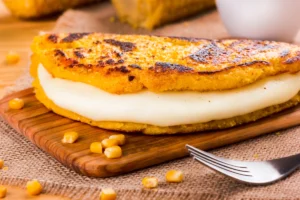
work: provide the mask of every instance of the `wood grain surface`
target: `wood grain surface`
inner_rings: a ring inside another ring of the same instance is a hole
[[[98,128],[69,119],[55,114],[43,106],[34,96],[32,89],[28,89],[8,96],[0,101],[0,114],[9,124],[39,147],[50,154],[63,164],[79,173],[89,176],[96,177],[106,177],[119,175],[175,159],[183,157],[188,155],[185,145],[190,144],[202,149],[206,150],[245,140],[260,135],[291,127],[300,124],[300,106],[285,111],[272,116],[247,125],[221,131],[206,132],[182,135],[164,136],[149,136],[138,133],[132,134],[125,134],[127,140],[126,145],[122,146],[123,156],[117,159],[107,159],[104,155],[91,153],[88,148],[92,142],[101,141],[113,134],[119,133]],[[65,131],[77,131],[80,136],[77,142],[73,144],[63,144],[61,140]],[[14,97],[22,98],[25,102],[25,107],[21,110],[12,110],[8,108],[8,101]]]

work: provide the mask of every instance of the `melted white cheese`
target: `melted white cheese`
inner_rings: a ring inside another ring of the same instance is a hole
[[[46,95],[51,100],[58,106],[95,121],[108,121],[131,122],[148,124],[160,126],[169,126],[198,123],[229,118],[236,116],[247,114],[251,112],[288,101],[297,94],[300,88],[300,72],[296,74],[284,74],[268,78],[247,86],[240,88],[226,91],[208,92],[174,92],[154,93],[146,90],[138,93],[117,95],[109,93],[93,86],[83,83],[57,78],[53,78],[51,74],[40,64],[38,68],[38,77]]]

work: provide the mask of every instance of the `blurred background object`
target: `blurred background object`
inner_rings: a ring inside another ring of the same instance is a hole
[[[21,18],[36,18],[52,14],[53,13],[59,12],[64,10],[82,5],[89,4],[89,3],[103,1],[101,0],[3,0],[4,3],[11,12],[14,15]]]
[[[294,40],[300,26],[300,0],[216,0],[218,10],[225,26],[231,36],[238,37],[256,39],[264,39],[291,42]]]
[[[185,17],[190,16],[204,10],[211,8],[215,6],[215,0],[111,0],[116,10],[120,20],[123,22],[127,22],[135,28],[140,27],[150,29],[166,23],[175,21]]]

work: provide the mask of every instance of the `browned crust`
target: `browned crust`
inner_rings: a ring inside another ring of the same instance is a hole
[[[109,44],[120,47],[120,48],[123,52],[127,52],[135,50],[133,49],[136,48],[135,44],[130,42],[122,42],[117,40],[111,39],[104,39],[103,41]]]
[[[296,56],[291,57],[289,58],[282,63],[286,64],[292,64],[296,62],[300,61],[300,51],[298,51],[296,55]]]
[[[80,77],[84,75],[94,77],[93,81],[86,82],[112,93],[121,93],[136,92],[144,88],[157,92],[181,90],[208,91],[230,89],[247,85],[263,78],[287,72],[294,73],[300,70],[300,48],[295,45],[271,41],[226,39],[218,40],[210,40],[194,38],[166,37],[131,35],[115,35],[95,33],[74,33],[70,34],[52,34],[37,37],[32,46],[33,51],[49,72],[58,77],[71,79],[75,81],[81,81]],[[101,83],[104,79],[108,83]],[[102,88],[102,84],[108,85]]]
[[[61,42],[67,43],[71,43],[72,42],[80,39],[84,37],[85,36],[89,35],[91,33],[70,33],[70,34],[61,40]]]

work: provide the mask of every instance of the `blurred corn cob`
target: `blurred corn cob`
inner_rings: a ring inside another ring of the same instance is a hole
[[[149,29],[153,29],[154,27],[186,17],[194,14],[206,9],[213,7],[215,4],[215,0],[112,0],[114,6],[121,21],[130,23],[134,27],[141,27]]]
[[[13,15],[14,15],[21,18],[36,18],[47,15],[57,12],[62,11],[66,9],[74,7],[93,2],[102,1],[100,0],[3,0],[3,1],[7,7],[8,8],[9,8]]]

